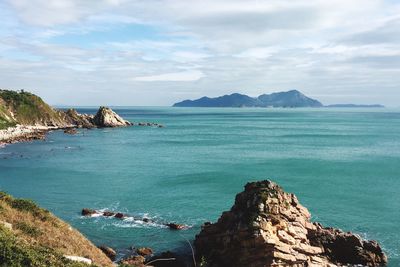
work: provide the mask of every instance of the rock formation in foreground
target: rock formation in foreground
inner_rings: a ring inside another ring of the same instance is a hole
[[[307,209],[300,204],[294,194],[286,193],[276,184],[267,180],[258,182],[249,183],[245,186],[245,190],[236,196],[235,203],[230,211],[224,212],[219,220],[215,224],[208,223],[204,224],[200,233],[196,237],[195,241],[196,255],[199,261],[206,262],[208,267],[225,266],[237,267],[248,266],[256,267],[263,266],[344,266],[352,266],[358,264],[362,266],[385,266],[388,259],[376,241],[369,241],[361,239],[358,235],[332,228],[325,228],[321,224],[310,222],[310,214]]]

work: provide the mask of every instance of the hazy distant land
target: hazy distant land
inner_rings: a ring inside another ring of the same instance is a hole
[[[371,104],[373,105],[365,104],[361,105],[353,104],[342,104],[324,105],[319,101],[306,96],[298,90],[292,90],[284,92],[279,92],[268,94],[263,94],[257,97],[251,97],[247,95],[236,93],[213,98],[207,97],[206,96],[195,100],[185,100],[174,104],[173,107],[281,107],[285,108],[308,107],[330,107],[353,108],[359,108],[363,107],[374,108],[381,108],[385,106],[378,104]]]

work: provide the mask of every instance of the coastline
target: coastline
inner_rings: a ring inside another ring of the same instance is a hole
[[[77,128],[73,125],[61,127],[53,126],[43,126],[39,125],[35,126],[17,125],[16,126],[7,128],[7,129],[0,130],[0,148],[4,147],[5,145],[10,144],[21,142],[26,142],[34,140],[44,140],[47,133],[54,130],[60,130],[64,129]]]

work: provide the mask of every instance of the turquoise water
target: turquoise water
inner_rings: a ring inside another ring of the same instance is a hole
[[[295,193],[303,204],[311,211],[313,218],[327,226],[333,226],[359,233],[364,237],[378,240],[390,257],[390,266],[400,266],[400,111],[384,109],[226,109],[154,108],[116,108],[117,113],[132,121],[150,121],[165,124],[165,128],[136,127],[111,129],[81,130],[78,135],[66,135],[59,131],[49,134],[47,141],[10,145],[0,150],[0,188],[18,197],[30,198],[70,223],[97,244],[105,244],[117,248],[122,255],[130,246],[149,246],[160,252],[167,249],[188,250],[186,239],[193,239],[203,221],[215,221],[223,211],[230,208],[236,194],[241,191],[246,182],[269,178],[279,183],[287,191]],[[80,211],[83,207],[121,211],[134,215],[152,217],[157,224],[145,225],[137,221],[100,218],[81,218]],[[192,228],[182,231],[172,231],[161,226],[161,223],[172,221],[188,224]],[[88,113],[95,109],[79,110]]]

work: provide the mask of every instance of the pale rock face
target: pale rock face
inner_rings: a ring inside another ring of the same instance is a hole
[[[245,191],[237,195],[234,205],[229,212],[224,212],[218,222],[213,224],[205,224],[195,240],[196,254],[199,259],[204,258],[210,267],[225,266],[237,267],[246,266],[254,267],[275,266],[327,266],[331,267],[347,265],[378,266],[385,265],[387,261],[386,255],[382,251],[379,245],[374,241],[366,241],[354,234],[331,228],[324,228],[318,223],[314,223],[310,221],[311,216],[308,210],[300,204],[295,195],[284,192],[277,184],[267,180],[259,182],[249,183],[245,186]]]
[[[4,221],[0,221],[0,224],[7,229],[12,230],[13,229],[12,224],[9,223]]]
[[[96,126],[101,127],[117,127],[133,125],[131,123],[125,120],[109,108],[105,107],[100,107],[96,115],[94,116],[93,121]]]
[[[90,259],[78,256],[64,255],[64,257],[72,261],[84,263],[91,265],[92,264],[92,260]]]

